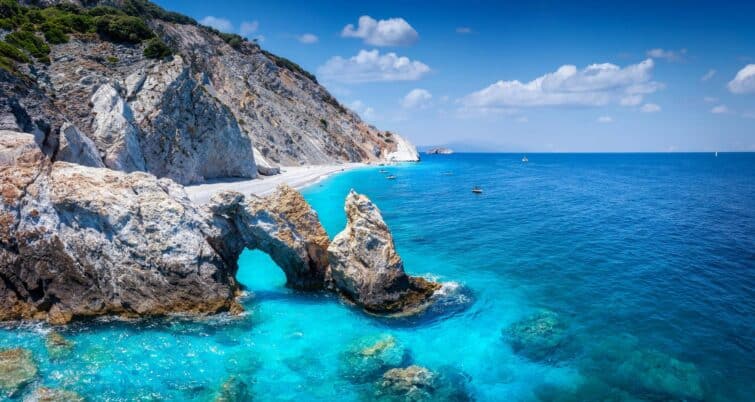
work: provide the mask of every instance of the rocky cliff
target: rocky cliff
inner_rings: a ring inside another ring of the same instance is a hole
[[[33,133],[46,153],[55,159],[128,172],[144,171],[185,184],[223,176],[254,177],[258,174],[275,174],[281,165],[418,160],[413,146],[396,134],[380,131],[362,122],[357,115],[344,107],[317,82],[315,77],[292,62],[262,50],[258,44],[202,26],[189,18],[165,11],[145,0],[57,1],[22,1],[21,7],[8,0],[0,8],[0,100],[0,129]]]
[[[187,197],[183,187],[173,181],[140,171],[131,173],[52,160],[44,154],[33,134],[0,130],[0,320],[37,319],[63,324],[75,318],[103,315],[144,316],[177,313],[209,313],[241,310],[235,299],[240,288],[235,279],[239,254],[246,248],[266,251],[286,274],[288,287],[305,290],[332,289],[371,313],[388,314],[418,311],[440,285],[406,275],[378,209],[365,197],[351,194],[346,202],[350,226],[331,244],[316,214],[299,193],[284,186],[265,198],[247,197],[235,192],[220,193],[204,206],[195,206]]]

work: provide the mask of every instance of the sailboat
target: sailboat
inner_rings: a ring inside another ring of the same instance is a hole
[[[528,159],[526,155],[522,158],[522,162],[525,163],[529,162],[528,161]]]

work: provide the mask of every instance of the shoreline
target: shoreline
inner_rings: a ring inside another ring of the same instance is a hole
[[[279,174],[271,176],[259,176],[254,179],[245,179],[231,178],[213,179],[201,184],[189,185],[184,188],[190,200],[197,205],[207,203],[213,195],[222,191],[236,191],[246,195],[253,194],[257,196],[265,195],[270,193],[281,184],[286,184],[298,190],[317,183],[335,174],[365,167],[373,166],[365,163],[347,163],[334,165],[318,165],[282,167]]]

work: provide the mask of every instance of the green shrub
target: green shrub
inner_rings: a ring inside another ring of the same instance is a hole
[[[104,6],[100,5],[92,8],[87,11],[87,14],[94,17],[98,16],[109,15],[124,15],[124,12],[116,8],[109,6]]]
[[[10,33],[6,36],[5,40],[9,43],[17,47],[17,48],[25,50],[37,59],[41,61],[50,53],[50,48],[43,40],[32,32],[24,31],[18,31]]]
[[[275,55],[262,49],[262,53],[272,60],[278,67],[287,69],[291,71],[296,72],[308,78],[313,82],[317,83],[316,77],[311,73],[307,71],[300,66],[294,62],[283,57]]]
[[[14,46],[5,42],[0,42],[0,56],[20,62],[24,63],[28,63],[29,59],[24,53]]]
[[[67,34],[58,26],[50,24],[45,24],[42,28],[43,33],[46,41],[50,44],[61,44],[66,43],[70,40]]]
[[[14,25],[12,20],[8,18],[0,18],[0,29],[7,30],[13,30],[14,26]]]
[[[155,59],[161,59],[169,56],[173,54],[173,51],[160,39],[156,37],[147,40],[143,53],[145,57]]]
[[[20,14],[21,8],[16,0],[0,0],[0,17],[5,18],[10,18]]]
[[[143,20],[137,17],[116,15],[105,15],[95,18],[95,22],[97,31],[100,35],[107,39],[117,42],[134,43],[138,43],[153,36],[152,32]]]
[[[114,64],[118,62],[119,61],[118,57],[112,56],[108,56],[107,59],[108,62],[112,64]]]
[[[328,125],[327,121],[325,119],[321,118],[320,121],[320,123],[323,129],[327,129]]]
[[[0,56],[0,68],[12,73],[15,72],[15,67],[14,62],[10,59],[3,56]]]

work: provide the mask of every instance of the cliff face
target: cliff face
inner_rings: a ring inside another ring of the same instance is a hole
[[[58,159],[130,172],[145,171],[186,184],[217,177],[255,177],[257,173],[274,174],[278,165],[322,164],[338,162],[375,162],[385,160],[415,160],[416,150],[398,135],[380,131],[362,122],[358,116],[341,105],[308,73],[289,61],[266,52],[255,43],[226,36],[184,18],[141,16],[152,36],[165,44],[172,54],[154,58],[144,56],[150,41],[115,40],[99,31],[103,16],[90,16],[93,4],[115,6],[118,12],[130,12],[133,4],[154,7],[145,1],[110,0],[97,2],[53,1],[40,2],[46,6],[64,3],[78,4],[73,12],[87,15],[97,27],[83,32],[69,32],[64,43],[50,44],[49,63],[41,57],[16,65],[17,72],[0,74],[0,129],[34,132],[51,156],[57,156],[60,136],[78,140],[76,150],[64,152]],[[61,130],[66,122],[73,127],[66,137]],[[91,159],[92,154],[99,155],[100,163]],[[75,155],[84,155],[84,160],[76,160]]]

